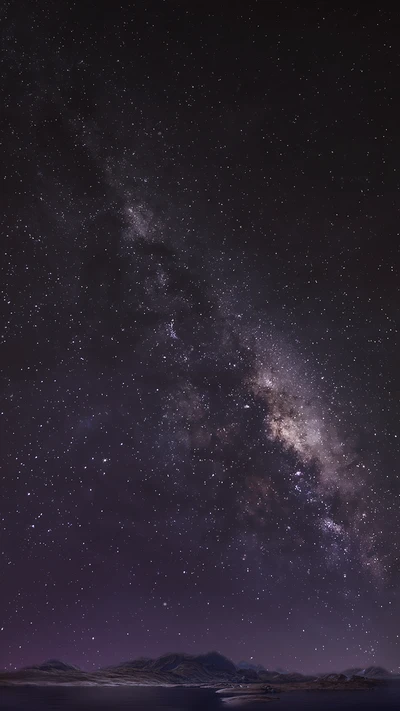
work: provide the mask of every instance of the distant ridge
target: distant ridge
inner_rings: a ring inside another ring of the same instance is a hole
[[[174,680],[206,681],[212,678],[227,678],[234,677],[238,672],[235,664],[226,657],[215,651],[200,655],[191,655],[183,653],[169,653],[155,659],[148,659],[142,658],[103,668],[101,671],[116,674],[134,674],[140,671],[141,674],[154,675],[161,678],[167,674],[169,679],[173,676]]]
[[[266,669],[261,665],[243,661],[237,664],[217,651],[211,651],[207,653],[196,655],[179,652],[166,654],[154,659],[142,657],[92,671],[86,671],[57,659],[53,659],[12,672],[8,671],[0,672],[0,685],[27,684],[44,685],[48,684],[101,685],[180,685],[191,684],[209,686],[224,686],[258,684],[303,688],[308,684],[312,688],[317,688],[318,684],[323,688],[362,688],[366,685],[383,683],[387,680],[400,678],[381,666],[354,667],[339,673],[305,675],[300,673]]]
[[[250,663],[246,661],[239,661],[236,665],[238,669],[243,669],[247,670],[249,669],[253,670],[257,672],[266,672],[267,674],[267,669],[263,666],[259,664]]]
[[[50,659],[40,664],[24,667],[24,670],[34,670],[55,672],[81,671],[78,667],[63,662],[57,659]]]
[[[361,676],[367,678],[375,678],[380,679],[391,678],[393,675],[386,669],[382,667],[378,666],[370,666],[365,668],[358,667],[347,669],[342,672],[346,677],[357,676]]]

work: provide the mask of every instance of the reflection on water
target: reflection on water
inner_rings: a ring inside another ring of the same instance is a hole
[[[85,687],[21,687],[17,688],[0,688],[0,711],[125,711],[129,708],[133,711],[160,711],[168,709],[174,711],[227,711],[230,707],[212,691],[204,689],[165,688],[159,687],[105,687],[101,688]],[[400,709],[400,687],[394,688],[377,689],[373,691],[331,692],[292,692],[284,693],[272,701],[245,707],[247,711],[273,708],[280,711],[380,711]]]
[[[175,711],[216,711],[224,708],[220,698],[215,695],[213,691],[202,689],[197,689],[150,687],[105,687],[101,688],[85,687],[54,687],[46,687],[0,688],[0,711],[123,711],[130,709],[137,711],[155,711],[169,709]]]

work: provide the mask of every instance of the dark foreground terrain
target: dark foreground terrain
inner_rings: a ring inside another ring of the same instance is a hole
[[[340,673],[307,676],[297,673],[270,671],[260,666],[255,668],[244,662],[237,665],[216,651],[196,656],[178,653],[167,654],[155,659],[141,658],[97,670],[87,671],[55,659],[16,671],[0,672],[0,711],[55,711],[59,710],[90,711],[134,709],[174,709],[178,711],[225,709],[236,708],[251,709],[271,707],[296,710],[363,709],[400,709],[400,679],[381,667],[356,668]]]
[[[321,692],[293,691],[274,695],[232,696],[224,696],[210,689],[147,687],[67,687],[63,686],[35,687],[5,687],[0,690],[0,711],[112,711],[159,711],[168,709],[179,711],[227,711],[231,708],[255,709],[274,708],[284,711],[378,711],[400,709],[400,687],[389,685],[372,691],[355,690],[351,691],[325,691]]]

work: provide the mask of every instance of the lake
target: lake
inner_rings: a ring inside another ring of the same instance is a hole
[[[0,711],[128,711],[164,711],[168,709],[175,711],[228,711],[229,707],[212,690],[200,689],[152,687],[74,687],[56,687],[38,687],[0,688]],[[282,711],[379,711],[389,709],[400,710],[400,688],[396,686],[372,691],[300,692],[288,692],[280,694],[278,699],[262,704],[246,705],[246,710],[272,708]]]

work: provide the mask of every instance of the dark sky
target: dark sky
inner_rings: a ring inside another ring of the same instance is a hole
[[[365,3],[307,2],[105,2],[103,14],[92,2],[2,2],[1,15],[2,255],[1,264],[1,447],[0,666],[12,668],[54,657],[88,668],[171,651],[203,652],[214,648],[235,660],[251,659],[270,668],[323,671],[373,663],[400,670],[399,366],[399,85],[398,14]]]

